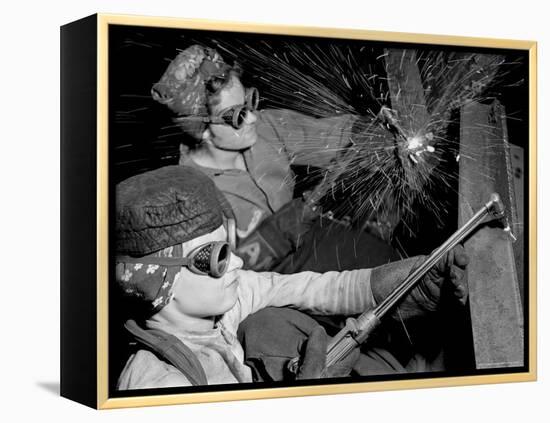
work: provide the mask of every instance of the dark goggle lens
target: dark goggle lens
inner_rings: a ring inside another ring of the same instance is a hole
[[[233,126],[240,129],[244,124],[245,119],[247,115],[248,111],[246,108],[242,107],[236,110],[235,111],[233,117]]]
[[[236,129],[240,129],[243,125],[248,112],[247,108],[244,106],[239,106],[230,109],[225,112],[221,117],[224,123],[231,126]]]
[[[210,269],[211,254],[213,246],[213,244],[209,244],[198,250],[196,254],[193,258],[193,266],[201,272],[208,274]]]
[[[229,244],[225,242],[218,243],[211,243],[204,246],[197,250],[193,257],[193,267],[203,274],[208,274],[214,277],[220,277],[224,275],[228,267],[230,256],[230,251]]]
[[[252,112],[257,110],[259,99],[259,91],[255,88],[250,88],[246,90],[245,99],[245,105],[235,106],[225,111],[221,116],[221,118],[225,124],[229,125],[236,129],[240,129],[244,124],[247,114],[250,110]]]
[[[230,258],[230,249],[229,244],[225,243],[218,249],[216,261],[211,260],[212,267],[216,266],[216,274],[220,277],[225,274],[229,264]]]

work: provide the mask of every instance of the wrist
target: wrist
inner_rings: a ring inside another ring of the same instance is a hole
[[[400,285],[417,265],[418,262],[423,260],[425,256],[418,256],[397,261],[373,268],[371,272],[371,287],[374,299],[377,304],[383,301],[396,287]]]

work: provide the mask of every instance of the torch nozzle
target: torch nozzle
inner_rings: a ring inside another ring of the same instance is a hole
[[[486,205],[486,207],[493,217],[497,219],[505,218],[505,210],[504,205],[498,193],[492,193],[490,197],[490,201]]]
[[[516,241],[516,238],[512,232],[508,219],[505,212],[505,208],[503,203],[500,197],[497,193],[491,193],[490,200],[485,206],[490,213],[494,219],[498,219],[502,223],[504,232],[509,234],[513,241]]]

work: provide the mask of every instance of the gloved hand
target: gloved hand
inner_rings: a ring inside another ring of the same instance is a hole
[[[237,335],[245,354],[245,364],[251,368],[254,381],[271,381],[316,379],[330,377],[349,376],[359,354],[359,349],[350,354],[347,358],[329,369],[326,368],[326,353],[329,339],[323,327],[308,315],[293,309],[268,307],[249,316],[240,324]],[[288,365],[294,357],[299,357],[298,368],[294,374],[290,371]]]
[[[302,380],[324,378],[326,375],[326,354],[328,342],[328,337],[323,327],[318,324],[311,332],[303,345],[300,352],[299,367],[296,376],[296,380]]]
[[[462,304],[466,303],[468,292],[467,283],[464,277],[464,272],[469,260],[462,246],[457,246],[441,258],[427,273],[403,300],[398,305],[399,315],[396,311],[391,314],[396,319],[400,316],[405,319],[413,317],[420,317],[434,311],[439,307],[442,289],[449,289],[453,296]],[[371,284],[374,298],[377,304],[385,298],[416,268],[424,261],[426,257],[416,257],[388,264],[372,269]]]
[[[356,348],[344,358],[330,367],[326,368],[326,360],[329,338],[323,327],[319,325],[310,333],[306,346],[302,348],[300,359],[300,366],[296,376],[296,380],[303,380],[321,378],[349,377],[360,354],[360,349]]]
[[[437,308],[441,289],[446,287],[444,285],[447,280],[447,286],[454,297],[464,306],[468,296],[467,280],[464,276],[465,269],[469,261],[469,259],[463,247],[458,245],[441,258],[422,279],[417,287],[419,296],[421,293],[427,298],[432,298],[431,302],[426,302],[425,306],[432,310]]]
[[[239,326],[237,335],[245,353],[244,362],[251,368],[254,381],[278,381],[292,379],[312,379],[324,377],[327,343],[327,335],[323,328],[308,315],[293,309],[269,307],[260,310],[246,318]],[[300,357],[296,374],[291,373],[288,368],[289,361],[298,356]]]

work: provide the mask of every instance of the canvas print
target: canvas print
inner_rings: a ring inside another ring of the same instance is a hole
[[[314,37],[124,25],[109,25],[109,205],[110,227],[109,331],[109,397],[351,383],[524,372],[529,369],[526,325],[528,313],[528,250],[529,64],[527,51]]]

